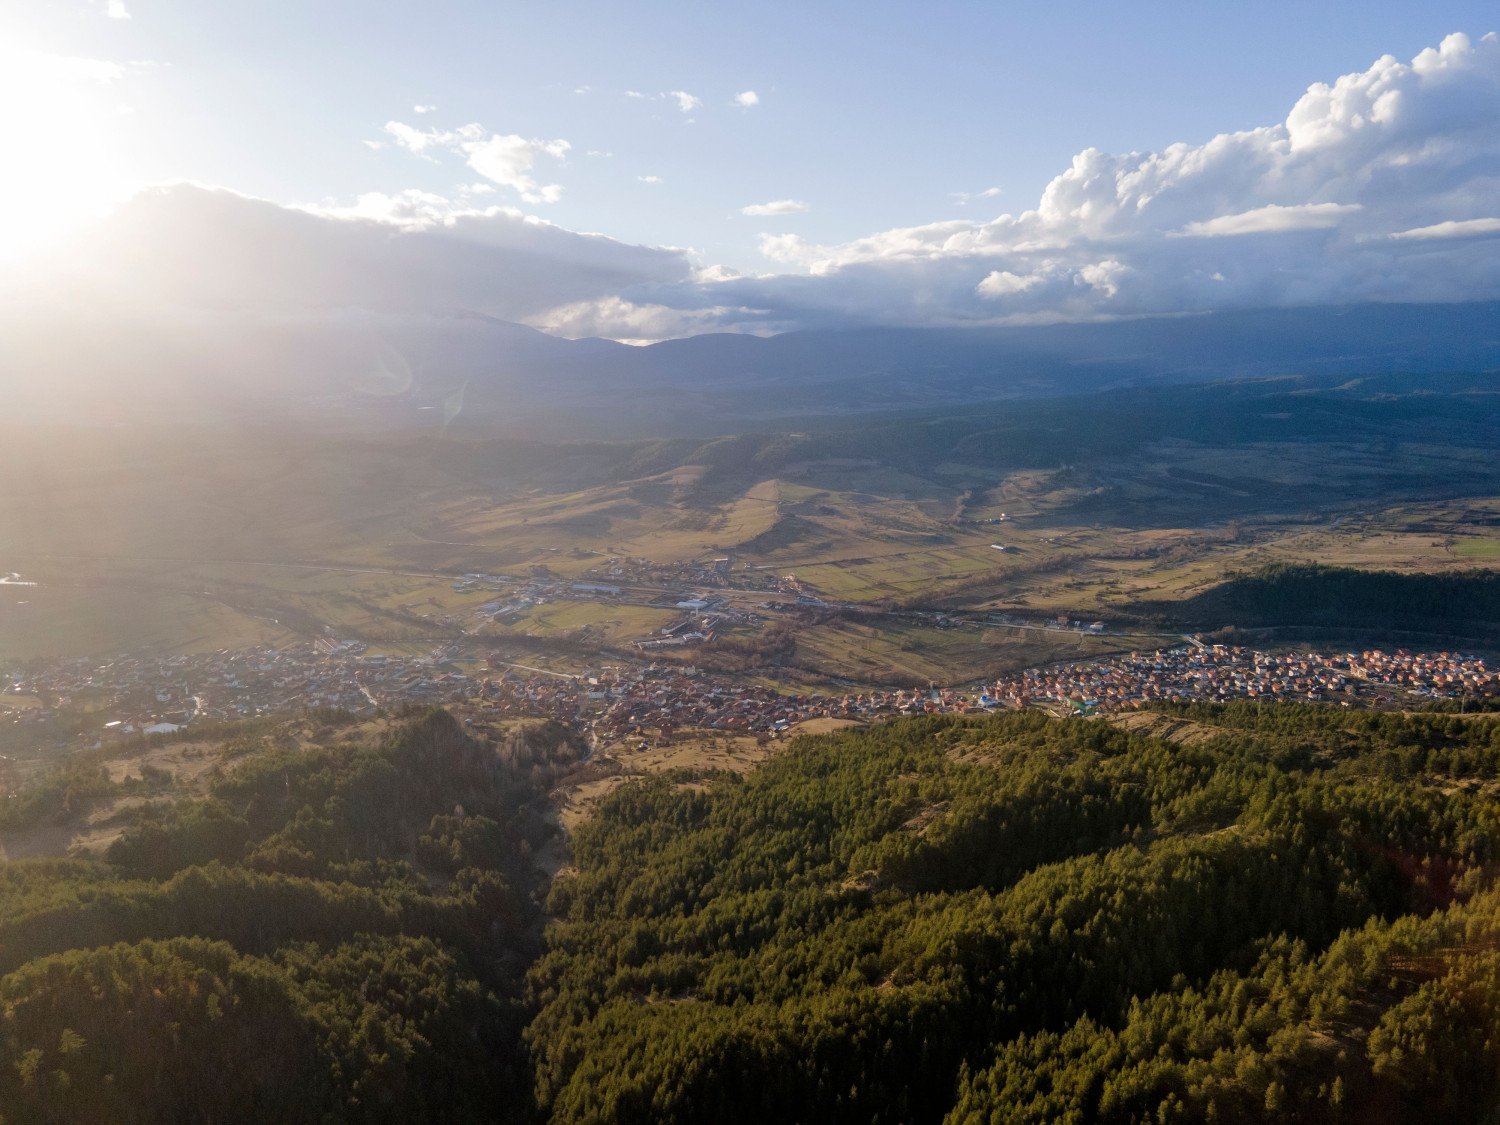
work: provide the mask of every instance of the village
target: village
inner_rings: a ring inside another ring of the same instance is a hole
[[[1258,699],[1309,702],[1334,702],[1391,705],[1402,702],[1500,695],[1500,673],[1488,669],[1482,659],[1446,652],[1413,654],[1404,650],[1322,654],[1314,652],[1269,653],[1237,646],[1192,644],[1177,648],[1027,670],[995,682],[990,699],[995,704],[1014,707],[1055,704],[1085,712],[1125,710],[1158,701]]]
[[[457,645],[445,646],[420,657],[369,653],[361,643],[330,640],[282,649],[258,648],[166,657],[122,657],[103,663],[82,658],[36,661],[0,680],[5,696],[29,703],[6,717],[13,748],[31,731],[39,744],[63,737],[79,748],[111,738],[174,734],[191,727],[287,712],[328,709],[367,714],[411,704],[465,705],[494,717],[546,716],[586,728],[596,739],[669,738],[682,731],[705,730],[776,736],[809,719],[834,718],[867,722],[900,715],[974,712],[1035,707],[1062,713],[1116,712],[1164,701],[1278,700],[1391,706],[1500,695],[1500,675],[1477,657],[1447,652],[1271,653],[1242,647],[1193,643],[1174,648],[1033,668],[978,685],[861,691],[836,694],[778,691],[745,678],[711,673],[678,663],[617,663],[573,674],[488,659],[463,670]]]

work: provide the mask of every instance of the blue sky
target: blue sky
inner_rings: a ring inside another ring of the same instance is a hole
[[[0,0],[0,52],[52,60],[83,60],[114,71],[44,83],[28,98],[13,68],[0,125],[34,150],[14,152],[9,193],[0,185],[0,238],[19,240],[149,183],[184,179],[279,203],[356,215],[360,198],[418,192],[431,208],[514,207],[570,231],[602,233],[622,242],[691,249],[693,266],[721,265],[743,273],[841,271],[855,264],[848,254],[818,255],[806,247],[842,247],[885,231],[1034,210],[1046,186],[1089,147],[1113,154],[1148,153],[1281,122],[1311,84],[1363,72],[1386,53],[1406,62],[1458,31],[1476,41],[1499,24],[1493,3],[1359,4],[766,3],[736,7],[678,3],[362,3],[271,0],[235,5],[179,0]],[[475,153],[497,137],[533,147],[501,154],[503,169]],[[997,301],[1023,291],[1001,277],[987,293]],[[785,201],[782,214],[745,215],[743,208]],[[1002,261],[979,276],[1026,277]],[[1313,192],[1308,203],[1364,207]],[[1470,207],[1453,221],[1484,219]]]

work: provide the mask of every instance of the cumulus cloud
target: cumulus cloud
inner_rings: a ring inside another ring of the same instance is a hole
[[[1391,237],[1398,240],[1439,240],[1487,237],[1500,234],[1500,218],[1492,217],[1456,221],[1452,220],[1394,233]]]
[[[427,114],[435,111],[438,108],[432,104],[417,104],[412,107],[414,113],[421,115]]]
[[[539,185],[529,174],[538,156],[544,155],[562,160],[571,146],[564,140],[529,140],[516,135],[494,134],[484,140],[461,145],[461,150],[467,155],[469,167],[499,185],[514,188],[526,202],[555,202],[561,197],[562,187],[555,184]]]
[[[753,90],[746,90],[735,95],[733,99],[733,103],[742,108],[750,108],[758,105],[760,101],[759,95]]]
[[[805,213],[810,210],[810,205],[803,201],[784,199],[742,207],[740,213],[745,216],[756,217],[782,216]]]
[[[804,266],[815,263],[818,249],[810,246],[800,236],[793,234],[762,234],[759,238],[759,251],[765,257],[777,263]]]
[[[131,20],[131,14],[123,0],[105,0],[103,6],[106,16],[111,19],[120,20]]]
[[[638,181],[644,183],[654,185],[662,184],[664,181],[661,176],[653,175],[637,176]]]
[[[120,294],[153,293],[159,301],[296,308],[467,309],[568,334],[642,339],[721,329],[753,330],[847,324],[981,324],[1180,313],[1212,309],[1388,301],[1500,300],[1500,215],[1500,38],[1454,35],[1406,63],[1386,56],[1360,72],[1311,86],[1278,123],[1143,153],[1080,152],[1029,208],[992,217],[964,216],[828,244],[793,234],[760,234],[767,273],[743,274],[693,261],[682,250],[629,246],[601,236],[572,233],[510,207],[480,207],[472,184],[452,199],[429,192],[372,193],[342,205],[293,210],[225,193],[178,187],[133,203],[124,225],[146,234],[101,236],[77,254],[78,261],[108,260]],[[556,199],[562,189],[537,171],[571,152],[568,142],[492,132],[474,123],[448,131],[390,122],[385,142],[423,159],[459,159],[507,198],[535,204]],[[801,213],[807,204],[787,198],[746,205],[741,213],[760,218]],[[69,64],[79,81],[110,82],[108,67]],[[986,190],[952,197],[963,202],[995,198]]]
[[[979,283],[976,289],[980,296],[992,298],[1002,298],[1021,293],[1041,283],[1041,278],[1035,275],[1023,277],[1008,271],[996,270],[986,275]]]
[[[567,140],[528,139],[519,135],[490,133],[477,123],[470,123],[452,131],[419,129],[398,121],[389,121],[383,129],[396,145],[415,155],[430,159],[432,151],[447,151],[462,154],[470,168],[496,184],[515,190],[522,200],[529,203],[555,203],[562,197],[563,187],[557,184],[539,184],[531,173],[538,159],[543,156],[562,161],[572,147]]]
[[[1030,209],[985,220],[957,219],[879,232],[853,241],[825,246],[793,235],[762,235],[760,253],[785,272],[675,290],[664,301],[757,309],[764,318],[818,323],[989,323],[1187,312],[1219,308],[1383,301],[1462,301],[1500,298],[1500,259],[1491,240],[1500,230],[1500,37],[1453,35],[1406,63],[1386,55],[1365,70],[1311,86],[1279,123],[1149,152],[1111,154],[1093,147],[1077,154]],[[958,204],[993,196],[989,190],[952,196]]]

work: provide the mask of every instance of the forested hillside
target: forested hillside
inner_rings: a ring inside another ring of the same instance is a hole
[[[839,418],[807,418],[805,427],[696,438],[560,443],[511,438],[450,440],[426,447],[435,466],[462,479],[586,483],[636,479],[690,464],[707,467],[700,491],[711,497],[724,488],[745,487],[804,462],[832,458],[869,459],[922,477],[967,480],[976,469],[1054,468],[1138,456],[1163,439],[1225,448],[1259,443],[1384,443],[1390,454],[1380,486],[1386,496],[1399,479],[1431,472],[1415,459],[1396,456],[1403,442],[1490,449],[1497,425],[1490,377],[1483,375],[1413,376],[1390,376],[1351,380],[1307,376],[1238,380],[1202,386],[1157,385],[1119,388],[1091,394],[1008,401],[1003,406],[985,405]],[[1489,479],[1489,466],[1479,462],[1459,471]],[[1459,481],[1450,465],[1443,480],[1449,492]],[[1227,477],[1211,484],[1240,484]]]
[[[1452,1121],[1485,1119],[1500,1095],[1500,891],[1493,884],[1500,844],[1500,721],[1494,716],[1368,713],[1309,706],[1183,705],[1116,724],[1028,715],[927,718],[797,741],[750,776],[673,773],[622,785],[575,834],[572,865],[552,883],[543,938],[543,879],[533,859],[551,831],[540,796],[582,753],[557,724],[477,737],[441,710],[363,725],[325,715],[316,745],[287,746],[265,733],[231,740],[202,797],[126,802],[129,828],[100,856],[0,864],[0,1118],[7,1122],[428,1120],[647,1121]],[[99,786],[86,761],[36,785],[10,819],[71,817]]]
[[[805,742],[751,776],[698,785],[662,778],[619,790],[575,839],[577,873],[556,883],[550,905],[562,916],[531,979],[538,1100],[556,1121],[1337,1120],[1467,1119],[1494,1104],[1500,1007],[1500,900],[1490,888],[1500,811],[1489,790],[1500,763],[1500,727],[1489,721],[1231,705],[1180,715],[1191,737],[1170,745],[1101,724],[1021,715],[983,720],[935,717]]]
[[[538,938],[540,878],[530,855],[552,831],[532,801],[548,771],[548,747],[521,739],[497,748],[471,739],[448,713],[415,712],[372,737],[340,731],[335,716],[319,746],[284,748],[267,739],[238,746],[205,798],[139,805],[128,828],[99,859],[31,860],[0,865],[0,1119],[13,1122],[443,1120],[527,1116],[530,1082],[521,1045],[520,981]],[[103,769],[73,767],[24,791],[11,818],[75,815],[79,793],[98,795]]]
[[[1212,628],[1231,623],[1241,627],[1292,626],[1441,632],[1485,639],[1500,632],[1500,572],[1478,568],[1440,573],[1400,573],[1311,564],[1271,563],[1246,572],[1232,573],[1221,583],[1185,601],[1142,607],[1195,627]]]

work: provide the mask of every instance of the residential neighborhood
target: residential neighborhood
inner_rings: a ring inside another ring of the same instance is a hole
[[[1357,699],[1377,704],[1500,694],[1500,675],[1488,669],[1482,659],[1448,652],[1426,653],[1367,651],[1356,653],[1291,652],[1275,654],[1237,646],[1191,645],[1173,649],[1032,669],[996,681],[991,698],[1001,704],[1018,707],[1051,703],[1072,706],[1082,710],[1117,711],[1164,700],[1268,699],[1308,702],[1338,701],[1352,703]]]
[[[175,733],[191,726],[322,707],[366,714],[411,703],[466,704],[494,716],[544,716],[583,725],[599,738],[666,737],[692,729],[775,735],[814,717],[870,721],[891,716],[1037,707],[1083,713],[1126,711],[1160,701],[1257,699],[1395,705],[1500,695],[1500,675],[1478,657],[1449,652],[1272,653],[1236,646],[1199,644],[1033,668],[978,685],[877,689],[835,694],[778,691],[746,678],[716,674],[675,663],[616,663],[568,674],[499,660],[459,667],[456,645],[416,657],[371,653],[361,643],[330,640],[283,649],[258,648],[166,657],[123,657],[102,663],[85,659],[40,660],[6,674],[0,689],[29,703],[0,721],[51,741],[65,715],[73,721],[64,727],[77,744],[87,746],[112,737]]]

